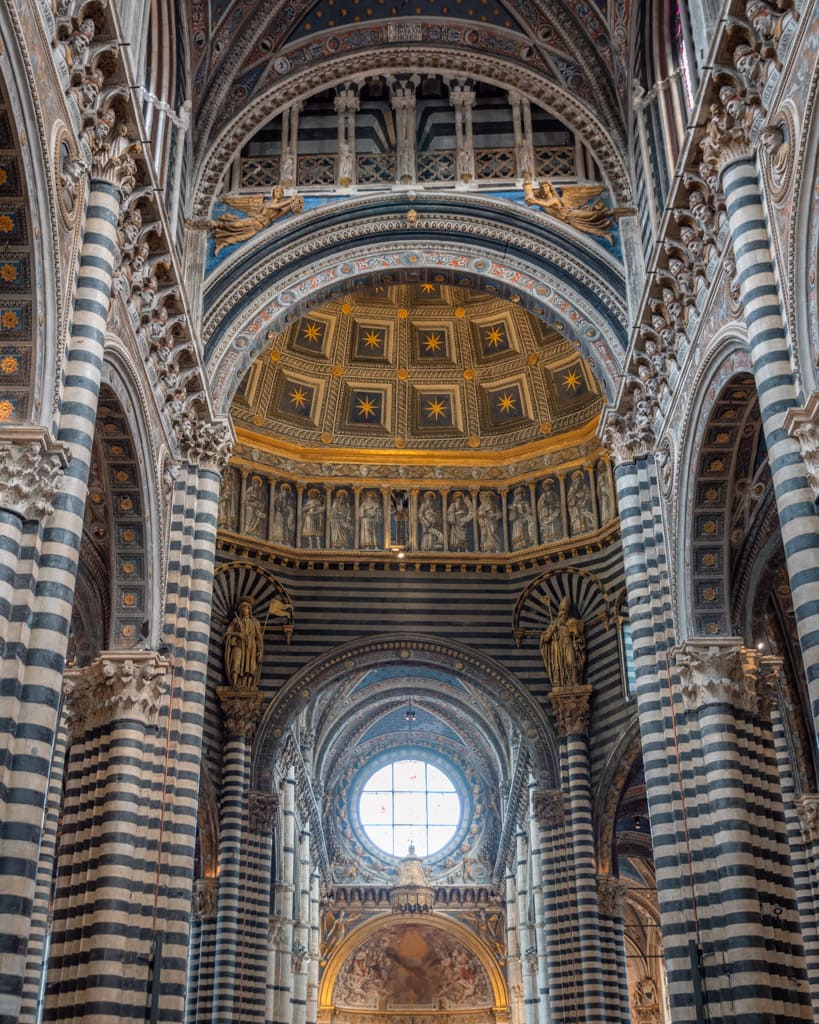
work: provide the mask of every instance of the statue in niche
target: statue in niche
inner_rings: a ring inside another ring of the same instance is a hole
[[[214,255],[218,255],[222,249],[251,238],[285,215],[302,211],[304,207],[303,197],[298,195],[285,196],[282,186],[274,186],[269,197],[262,195],[233,195],[225,197],[223,202],[244,214],[243,216],[231,213],[226,213],[210,223],[214,241]]]
[[[405,490],[391,492],[390,498],[392,509],[393,535],[392,541],[401,548],[406,548],[410,545],[409,526],[409,493]]]
[[[449,550],[454,551],[467,551],[469,546],[469,526],[474,511],[472,503],[463,491],[456,491],[447,510],[447,522],[449,526]]]
[[[229,469],[224,473],[220,492],[218,514],[218,526],[228,528],[232,528],[236,522],[237,502],[237,478],[234,472]]]
[[[570,598],[564,595],[559,604],[557,614],[541,634],[540,641],[540,650],[548,676],[554,689],[574,688],[582,685],[586,662],[585,624],[583,620],[572,616]]]
[[[233,620],[227,628],[224,645],[225,653],[225,670],[229,684],[236,689],[254,689],[258,687],[261,673],[263,648],[263,635],[261,625],[252,614],[253,601],[249,598],[242,598],[238,603],[237,610]]]
[[[519,551],[535,545],[537,541],[534,526],[534,521],[529,493],[525,487],[520,486],[515,489],[509,510],[510,534],[510,546],[512,551]]]
[[[271,528],[271,540],[277,543],[290,545],[294,543],[295,529],[295,498],[292,487],[289,483],[284,482],[279,485],[274,495]]]
[[[487,553],[498,553],[501,549],[500,525],[502,518],[502,513],[499,507],[497,495],[491,491],[481,491],[479,495],[479,505],[477,511],[480,551]]]
[[[264,481],[260,476],[255,475],[250,478],[245,495],[244,520],[244,532],[251,534],[258,534],[262,523],[267,517],[266,503],[264,493]]]
[[[560,496],[555,486],[555,481],[552,477],[543,481],[541,493],[537,502],[537,514],[540,532],[540,539],[542,544],[548,544],[561,539],[563,532]]]
[[[567,496],[567,503],[570,526],[570,531],[573,536],[582,533],[591,531],[595,528],[590,490],[584,471],[576,470],[572,473],[571,481]]]
[[[303,544],[310,548],[321,548],[324,534],[324,502],[322,494],[318,488],[309,488],[302,510],[302,524],[301,535]]]
[[[598,501],[600,523],[603,525],[613,519],[615,514],[612,494],[608,471],[605,463],[601,462],[598,466],[597,473]]]
[[[330,542],[332,547],[345,549],[352,547],[354,536],[353,508],[350,499],[350,493],[345,489],[340,489],[334,496],[330,511]]]
[[[436,494],[430,490],[424,494],[418,513],[418,518],[421,529],[421,540],[420,549],[424,551],[443,550],[444,546],[444,539],[442,517],[439,507]]]
[[[362,549],[371,550],[378,549],[380,545],[380,530],[383,518],[383,508],[378,494],[373,491],[365,491],[362,496],[359,511],[359,542]]]

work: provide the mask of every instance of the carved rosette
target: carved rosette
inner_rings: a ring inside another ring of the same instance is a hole
[[[560,825],[564,822],[564,799],[561,790],[532,790],[531,797],[532,814],[538,824],[553,827]]]
[[[592,688],[589,684],[584,686],[554,688],[551,692],[549,698],[556,718],[558,733],[562,738],[574,735],[584,735],[588,734],[590,711],[590,700],[592,693]]]
[[[628,886],[618,878],[607,874],[597,875],[597,889],[599,910],[602,915],[611,918],[623,919],[624,904]]]
[[[0,435],[0,507],[16,514],[27,520],[44,518],[53,512],[53,499],[58,490],[64,469],[71,457],[66,446],[52,441],[45,431],[34,428],[5,428]]]
[[[201,878],[194,882],[192,897],[192,915],[196,918],[203,921],[215,919],[217,915],[218,897],[218,880],[214,878]]]
[[[803,839],[806,845],[811,845],[819,839],[819,794],[807,793],[798,797],[795,803],[801,827]]]
[[[69,726],[74,736],[120,721],[130,720],[145,726],[155,726],[163,697],[168,689],[169,663],[156,652],[107,652],[91,665],[81,669],[68,670],[65,674],[66,682],[67,712]]]
[[[248,814],[250,831],[255,834],[264,835],[270,835],[275,824],[279,806],[279,800],[277,795],[273,793],[254,791],[249,794]]]
[[[681,691],[685,709],[689,711],[696,711],[708,705],[723,704],[752,713],[757,713],[759,709],[759,685],[758,652],[743,647],[740,639],[732,638],[699,640],[690,640],[674,651],[681,682]]]
[[[217,687],[217,693],[225,718],[225,724],[228,735],[248,740],[252,739],[260,717],[264,696],[259,690],[238,690],[231,687]]]
[[[814,391],[803,408],[792,408],[785,415],[785,427],[789,434],[797,440],[805,466],[807,478],[813,493],[814,502],[819,501],[819,391]]]

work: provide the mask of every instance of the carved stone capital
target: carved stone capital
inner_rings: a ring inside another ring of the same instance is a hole
[[[808,481],[812,489],[814,501],[819,501],[819,391],[813,391],[804,407],[800,408],[791,408],[786,414],[784,422],[785,428],[791,436],[797,440],[805,467]]]
[[[648,456],[654,449],[656,440],[649,418],[648,410],[641,408],[639,412],[635,409],[628,408],[622,413],[609,413],[604,420],[600,433],[601,438],[616,466],[626,464]]]
[[[819,840],[819,794],[806,793],[797,798],[795,805],[801,828],[803,839],[806,845],[810,845]]]
[[[753,161],[755,154],[751,131],[754,120],[759,112],[758,98],[746,90],[738,81],[726,79],[719,90],[717,102],[711,103],[710,114],[701,144],[702,158],[701,171],[704,179],[716,192],[722,174],[727,167],[736,162]]]
[[[695,711],[708,705],[727,704],[732,707],[754,713],[759,710],[759,687],[758,652],[744,647],[739,638],[709,638],[690,640],[673,650],[681,680],[681,690],[686,710]]]
[[[194,882],[192,897],[192,915],[200,920],[213,920],[217,917],[218,897],[218,880],[214,878],[201,878]]]
[[[125,199],[130,195],[136,182],[137,170],[136,158],[142,156],[142,148],[139,141],[130,138],[128,125],[119,121],[113,109],[109,108],[98,113],[84,135],[91,152],[91,181],[101,181],[113,186],[119,190]]]
[[[625,896],[629,887],[618,878],[607,874],[597,875],[597,889],[599,909],[601,914],[610,918],[623,918]]]
[[[198,418],[189,410],[185,410],[173,417],[174,429],[183,455],[189,462],[221,473],[229,461],[235,441],[235,436],[228,420],[209,421]]]
[[[167,690],[170,665],[162,656],[152,651],[137,652],[106,652],[90,665],[83,668],[66,670],[65,677],[66,710],[70,729],[76,735],[123,720],[135,721],[147,726],[155,725],[163,697]]]
[[[66,446],[53,440],[44,428],[8,426],[0,430],[0,508],[8,510],[27,520],[44,518],[53,512],[53,499],[58,490],[63,471],[71,456]]]
[[[537,824],[549,827],[555,827],[563,824],[565,817],[563,793],[558,789],[540,789],[531,791],[531,813]]]
[[[238,690],[231,687],[217,687],[217,693],[225,718],[226,729],[229,735],[238,737],[248,740],[252,739],[259,719],[264,698],[262,693],[257,690]]]
[[[267,792],[251,791],[249,795],[248,814],[250,831],[256,834],[265,835],[270,835],[275,824],[279,806],[279,799],[276,794]]]
[[[590,685],[574,687],[553,688],[549,697],[556,719],[559,736],[583,735],[587,734],[589,725],[590,701],[593,689]]]

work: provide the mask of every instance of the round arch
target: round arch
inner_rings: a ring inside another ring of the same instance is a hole
[[[713,424],[714,409],[720,395],[730,380],[739,374],[751,374],[750,355],[746,344],[739,334],[739,324],[727,326],[716,339],[699,369],[682,419],[677,450],[678,467],[689,467],[687,474],[679,470],[671,497],[669,513],[669,522],[689,524],[691,529],[670,534],[674,554],[673,564],[684,568],[672,582],[681,642],[690,636],[702,635],[695,622],[697,605],[695,576],[694,532],[700,522],[704,530],[707,521],[697,517],[700,458],[706,432]],[[720,564],[702,565],[703,570],[714,580],[720,574],[723,595],[726,591],[728,568],[718,552],[702,550],[701,556],[715,557]],[[727,618],[721,633],[727,633]]]
[[[276,251],[287,235],[271,238],[261,251],[255,248],[248,254],[245,272],[232,274],[221,283],[224,298],[211,294],[212,303],[205,324],[205,354],[214,402],[221,414],[227,414],[231,400],[246,372],[274,335],[295,318],[318,303],[388,271],[404,273],[428,270],[449,275],[458,274],[490,286],[499,295],[519,303],[540,320],[562,324],[588,363],[609,400],[615,395],[625,349],[625,311],[620,293],[601,275],[589,274],[590,253],[578,249],[573,259],[548,244],[510,251],[508,225],[468,240],[454,237],[458,229],[467,227],[461,219],[439,235],[396,238],[395,233],[314,256],[321,239],[308,239],[302,261],[292,247],[286,256]],[[279,263],[285,259],[295,265],[282,271]]]
[[[594,154],[613,192],[616,205],[628,205],[631,196],[630,177],[624,155],[624,140],[585,103],[569,90],[523,64],[463,48],[441,47],[434,50],[410,45],[389,47],[389,62],[380,48],[355,54],[355,76],[395,75],[396,68],[423,69],[425,73],[478,78],[503,89],[514,89],[567,123]],[[224,111],[226,122],[219,133],[211,135],[209,148],[201,155],[193,200],[194,216],[206,218],[228,165],[252,135],[291,104],[313,94],[349,82],[352,74],[350,66],[351,53],[323,58],[318,74],[314,68],[273,81],[262,93],[242,105],[232,118]]]
[[[497,662],[462,645],[415,634],[377,635],[365,641],[353,641],[315,659],[285,683],[268,706],[258,727],[254,744],[252,769],[253,787],[261,791],[269,791],[273,783],[272,765],[276,763],[278,749],[286,739],[289,727],[318,694],[340,683],[352,673],[357,674],[389,664],[410,664],[434,670],[443,670],[463,679],[489,700],[489,706],[503,709],[520,733],[528,751],[531,770],[556,784],[559,777],[557,740],[550,724],[536,700],[527,693],[523,685]]]
[[[488,976],[491,985],[494,1002],[493,1010],[497,1019],[505,1019],[509,1006],[509,997],[506,982],[495,958],[483,942],[468,928],[450,916],[438,918],[434,913],[424,916],[420,924],[445,932],[465,947],[476,957]],[[319,991],[319,1015],[332,1013],[334,989],[341,969],[355,951],[366,941],[376,936],[378,932],[398,923],[404,924],[404,919],[391,913],[377,915],[346,936],[333,952],[322,974]]]

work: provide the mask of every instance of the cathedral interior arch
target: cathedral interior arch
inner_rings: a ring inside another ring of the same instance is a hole
[[[253,0],[11,0],[0,8],[0,1008],[0,1019],[18,1024],[139,1020],[172,1024],[776,1024],[819,1020],[819,597],[816,100],[819,14],[814,0],[587,0],[300,0],[272,5]]]

